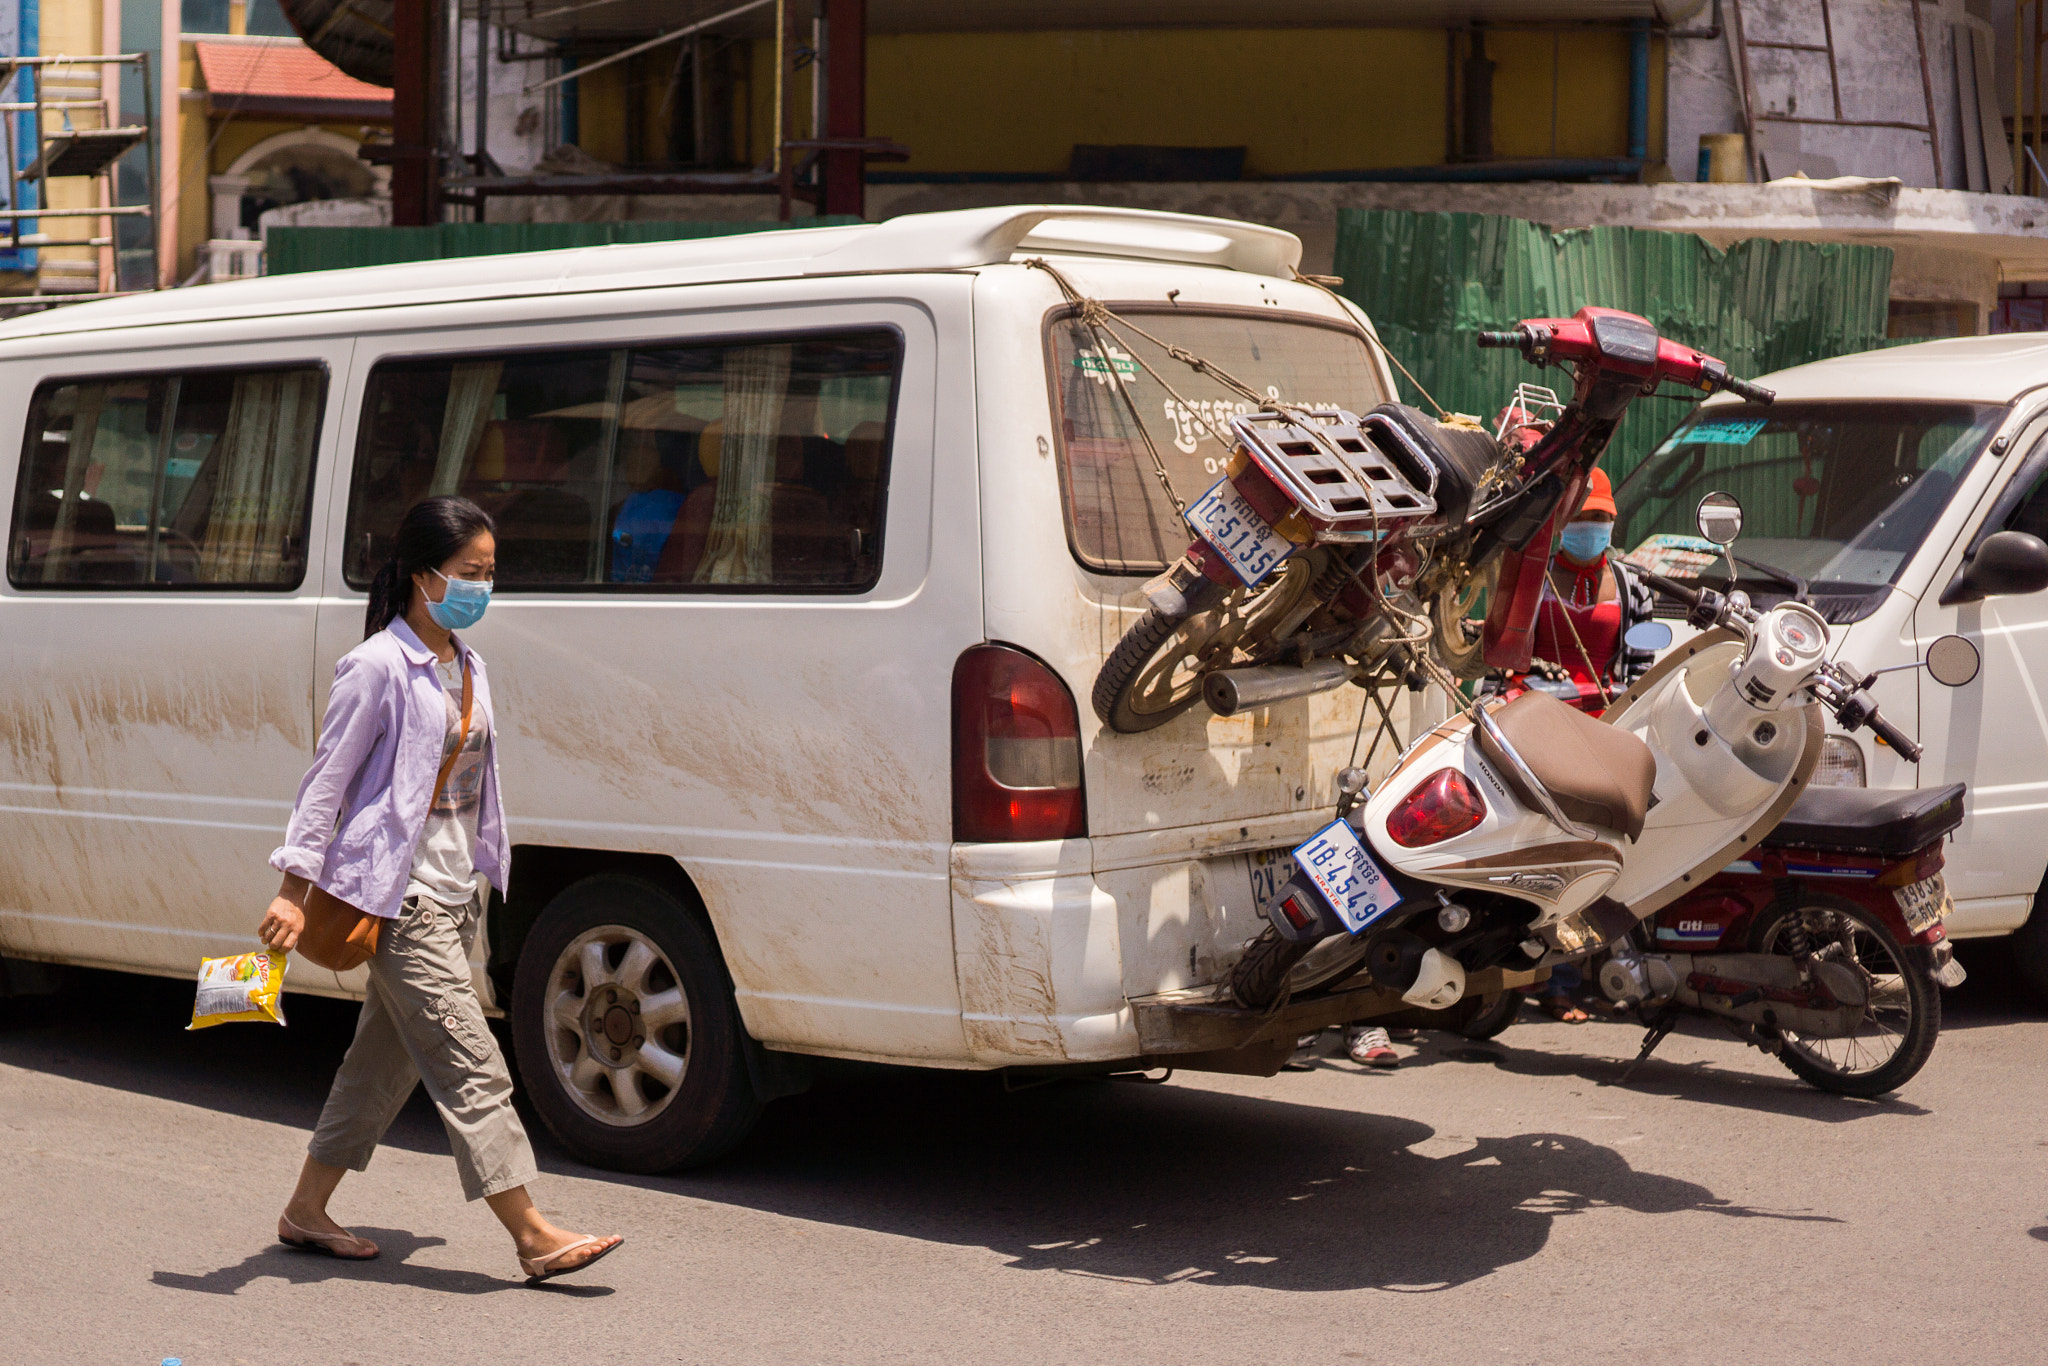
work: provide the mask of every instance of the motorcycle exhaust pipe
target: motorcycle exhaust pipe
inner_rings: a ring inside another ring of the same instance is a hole
[[[1226,718],[1244,709],[1255,708],[1291,698],[1310,695],[1338,688],[1350,680],[1351,668],[1341,660],[1327,658],[1301,667],[1282,665],[1256,666],[1215,672],[1204,678],[1203,695],[1209,710]]]

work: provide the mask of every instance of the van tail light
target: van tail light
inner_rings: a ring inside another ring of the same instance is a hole
[[[1435,844],[1477,828],[1485,819],[1488,812],[1483,800],[1460,770],[1445,767],[1426,778],[1391,810],[1386,819],[1387,834],[1398,844],[1407,848],[1420,848]]]
[[[963,842],[1014,842],[1085,837],[1086,823],[1078,713],[1071,693],[1057,675],[1039,660],[1009,646],[981,645],[963,652],[956,664],[953,680],[953,745],[954,839]]]

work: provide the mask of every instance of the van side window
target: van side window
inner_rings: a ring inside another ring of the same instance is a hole
[[[325,387],[324,368],[304,367],[83,379],[41,384],[30,405],[8,551],[8,580],[17,588],[113,587],[293,589],[304,579],[309,494]]]
[[[501,589],[758,590],[862,591],[878,578],[889,430],[902,349],[897,332],[878,330],[745,341],[392,360],[374,367],[366,390],[350,506],[345,579],[363,588],[392,551],[395,528],[407,508],[423,497],[456,493],[480,504],[497,522],[497,585]]]
[[[2017,504],[1998,529],[2024,532],[2048,541],[2048,463],[2043,463],[2031,482],[2031,486],[2022,493]]]

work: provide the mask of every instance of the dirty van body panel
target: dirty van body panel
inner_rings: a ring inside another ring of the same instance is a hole
[[[0,481],[11,526],[25,437],[21,428],[40,382],[59,386],[146,377],[299,367],[325,372],[304,522],[309,568],[296,588],[254,588],[184,581],[101,585],[0,584],[0,831],[0,952],[185,976],[202,956],[242,951],[279,880],[268,864],[314,746],[311,676],[325,475],[338,439],[340,390],[348,371],[347,339],[115,349],[99,337],[71,354],[0,361],[0,412],[15,414],[15,427],[0,437]],[[334,977],[294,964],[292,988],[334,991]],[[202,448],[174,439],[166,446],[175,462]],[[122,528],[123,538],[146,538],[146,532]]]
[[[464,634],[488,660],[500,727],[500,777],[514,843],[670,856],[691,879],[710,916],[747,1031],[769,1047],[957,1065],[964,1060],[949,904],[951,667],[960,652],[982,640],[968,277],[914,276],[848,283],[825,298],[818,282],[711,286],[549,306],[548,317],[470,327],[462,310],[422,310],[401,329],[362,339],[356,370],[367,377],[379,361],[502,352],[703,343],[866,329],[890,329],[902,343],[889,442],[880,570],[872,587],[848,592],[513,587],[504,574],[485,620]],[[324,706],[333,660],[361,638],[364,597],[336,572],[319,628],[319,705]],[[330,520],[341,543],[348,469]],[[367,386],[350,393],[352,431]]]
[[[1200,706],[1143,735],[1119,735],[1102,728],[1086,702],[1097,670],[1145,606],[1139,590],[1150,571],[1110,574],[1084,564],[1075,551],[1061,483],[1059,414],[1048,388],[1047,320],[1065,305],[1057,286],[1044,271],[1015,265],[984,270],[976,294],[987,635],[1035,653],[1055,668],[1079,703],[1089,838],[1037,844],[956,846],[953,859],[955,932],[968,1045],[980,1062],[1116,1059],[1140,1051],[1126,998],[1214,981],[1261,924],[1254,887],[1284,852],[1330,818],[1336,771],[1349,761],[1366,694],[1351,687],[1221,719]],[[1305,286],[1212,269],[1061,259],[1054,264],[1087,296],[1159,306],[1177,289],[1177,306],[1232,316],[1319,317],[1358,327],[1326,294]],[[1379,384],[1368,392],[1314,397],[1369,409],[1387,391],[1384,362],[1371,356]],[[1182,367],[1168,382],[1198,403],[1196,376]],[[1140,324],[1171,340],[1173,317],[1147,314]],[[1398,747],[1382,740],[1372,769],[1382,773]],[[1402,693],[1392,707],[1405,736],[1410,708]],[[1183,423],[1160,440],[1196,437]],[[1176,489],[1189,502],[1208,485]]]

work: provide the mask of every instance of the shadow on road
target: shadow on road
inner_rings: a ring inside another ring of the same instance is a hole
[[[1424,1292],[1463,1284],[1539,1253],[1557,1221],[1609,1206],[1652,1215],[1703,1212],[1735,1218],[1820,1219],[1737,1206],[1690,1182],[1635,1170],[1615,1150],[1577,1137],[1546,1132],[1449,1140],[1414,1120],[1179,1088],[1098,1082],[1006,1095],[981,1078],[888,1075],[855,1087],[839,1084],[777,1105],[741,1154],[705,1173],[666,1181],[698,1198],[914,1238],[991,1248],[1021,1270],[1050,1270],[1146,1285],[1187,1280],[1304,1292],[1365,1288]]]
[[[611,1287],[591,1284],[526,1286],[523,1282],[472,1272],[408,1264],[408,1258],[418,1250],[443,1244],[445,1239],[418,1236],[402,1230],[358,1226],[352,1231],[377,1243],[382,1255],[370,1261],[343,1261],[274,1244],[232,1266],[197,1275],[157,1270],[151,1277],[152,1283],[166,1288],[221,1295],[235,1295],[256,1279],[275,1278],[298,1286],[338,1279],[391,1284],[452,1294],[475,1295],[529,1288],[581,1298],[598,1298],[615,1293]]]
[[[1521,1076],[1576,1078],[1594,1084],[1679,1100],[1830,1123],[1841,1123],[1878,1115],[1928,1116],[1934,1112],[1894,1095],[1871,1100],[1840,1096],[1811,1087],[1787,1073],[1759,1076],[1710,1061],[1676,1062],[1654,1053],[1623,1081],[1643,1035],[1643,1027],[1633,1022],[1597,1019],[1578,1026],[1535,1024],[1550,1044],[1563,1040],[1600,1052],[1562,1052],[1517,1045],[1518,1032],[1528,1028],[1530,1014],[1522,1022],[1491,1041],[1468,1041],[1447,1033],[1426,1033],[1413,1055],[1403,1059],[1402,1071],[1442,1064],[1484,1065]],[[1698,1037],[1726,1050],[1730,1059],[1763,1056],[1716,1030],[1711,1022],[1685,1020],[1673,1037]],[[1361,1078],[1371,1076],[1352,1065],[1325,1060],[1317,1065]]]
[[[1411,1119],[1365,1113],[1369,1103],[1333,1108],[1170,1085],[1067,1083],[1008,1094],[994,1076],[869,1069],[834,1074],[812,1092],[776,1103],[741,1152],[705,1171],[652,1179],[594,1172],[570,1161],[530,1122],[544,1169],[812,1221],[996,1251],[1013,1267],[1152,1284],[1186,1281],[1304,1291],[1368,1288],[1420,1292],[1461,1285],[1538,1254],[1559,1222],[1598,1210],[1833,1222],[1811,1211],[1746,1208],[1696,1183],[1634,1169],[1617,1150],[1576,1136],[1538,1132],[1451,1138]],[[245,1025],[187,1034],[189,984],[82,972],[59,997],[0,1002],[0,1063],[309,1130],[354,1025],[353,1005],[292,997],[290,1030]],[[380,1262],[344,1265],[272,1248],[207,1275],[157,1274],[159,1284],[228,1295],[261,1276],[303,1281],[354,1275],[471,1294],[508,1287],[495,1277],[409,1265],[408,1256],[431,1241],[393,1230],[366,1230],[388,1250]],[[1907,1103],[1846,1102],[1793,1083],[1654,1063],[1637,1072],[1631,1088],[1827,1121],[1871,1113],[1920,1113]],[[1463,1064],[1604,1082],[1620,1073],[1615,1060],[1518,1048],[1508,1039],[1481,1045],[1439,1034],[1409,1066]],[[414,1152],[446,1152],[437,1117],[418,1094],[388,1140]]]

